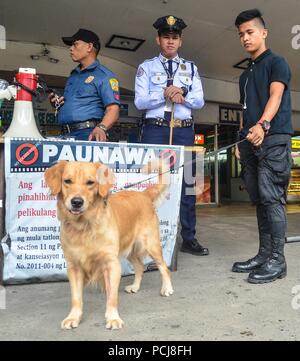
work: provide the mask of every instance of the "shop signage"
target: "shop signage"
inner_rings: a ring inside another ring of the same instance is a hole
[[[235,125],[239,126],[240,122],[242,118],[242,113],[241,106],[239,105],[219,105],[219,120],[220,124],[231,125]]]
[[[194,144],[199,145],[203,145],[204,143],[204,134],[195,134],[195,139]]]
[[[300,139],[292,139],[292,148],[295,149],[300,149]]]

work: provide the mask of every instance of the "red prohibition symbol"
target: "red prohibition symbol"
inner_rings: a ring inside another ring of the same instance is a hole
[[[169,160],[169,166],[172,167],[176,162],[176,152],[173,150],[169,149],[165,149],[160,153],[160,157],[165,160]]]
[[[28,143],[24,143],[19,146],[18,147],[16,150],[16,158],[20,164],[25,165],[32,165],[38,158],[38,150],[36,146],[32,144]],[[24,148],[28,148],[28,150],[22,155],[21,156],[21,152]],[[33,156],[32,158],[28,160],[28,158],[33,152]]]

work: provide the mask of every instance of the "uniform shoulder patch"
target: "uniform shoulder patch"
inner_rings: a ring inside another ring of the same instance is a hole
[[[145,72],[142,66],[141,65],[138,69],[137,73],[137,77],[140,77],[144,75],[145,73]]]
[[[119,92],[119,83],[117,79],[115,78],[110,78],[109,81],[111,87],[114,92]]]

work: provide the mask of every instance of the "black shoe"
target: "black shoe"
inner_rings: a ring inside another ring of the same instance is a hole
[[[202,247],[198,242],[196,239],[195,239],[188,241],[184,240],[181,247],[181,252],[189,253],[193,255],[201,256],[205,256],[209,254],[209,252],[208,248]]]

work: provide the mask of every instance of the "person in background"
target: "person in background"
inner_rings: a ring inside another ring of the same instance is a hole
[[[63,133],[66,137],[78,140],[87,140],[106,141],[108,136],[107,132],[119,118],[120,95],[119,94],[119,83],[114,73],[104,66],[97,60],[97,56],[100,50],[100,41],[97,35],[92,31],[85,29],[79,29],[72,37],[62,37],[63,42],[70,47],[70,54],[73,61],[79,63],[77,67],[72,71],[70,76],[67,81],[63,96],[59,97],[53,93],[49,96],[52,104],[59,108],[58,117],[58,121],[62,126]]]

